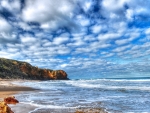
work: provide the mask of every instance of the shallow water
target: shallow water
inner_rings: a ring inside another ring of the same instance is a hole
[[[79,80],[57,81],[50,81],[34,82],[30,82],[18,83],[23,85],[41,89],[42,90],[30,93],[25,93],[17,96],[21,102],[30,104],[35,106],[39,108],[31,112],[32,113],[46,113],[46,111],[50,111],[55,113],[59,111],[59,109],[63,109],[62,113],[67,113],[67,111],[72,112],[74,112],[73,109],[78,108],[98,108],[102,107],[106,108],[107,111],[112,112],[150,112],[150,83],[150,79],[98,79],[94,80]]]

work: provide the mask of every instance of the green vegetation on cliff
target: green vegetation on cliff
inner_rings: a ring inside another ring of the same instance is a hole
[[[0,78],[3,79],[20,79],[37,80],[65,80],[69,79],[67,77],[67,73],[65,71],[61,70],[42,69],[37,67],[33,66],[30,64],[26,62],[23,62],[15,60],[8,59],[2,58],[0,58]]]

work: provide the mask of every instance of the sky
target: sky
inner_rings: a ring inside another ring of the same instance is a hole
[[[92,78],[123,77],[145,76],[150,77],[150,6],[150,0],[0,0],[0,57],[8,58],[28,62],[33,65],[41,68],[62,69],[66,71],[69,75],[69,77],[88,77]]]

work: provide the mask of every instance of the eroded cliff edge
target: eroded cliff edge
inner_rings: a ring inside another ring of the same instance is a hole
[[[10,59],[0,58],[0,78],[3,79],[19,79],[36,80],[68,80],[67,73],[65,71],[61,70],[42,69],[37,67],[33,66],[30,64],[26,62],[19,61]]]

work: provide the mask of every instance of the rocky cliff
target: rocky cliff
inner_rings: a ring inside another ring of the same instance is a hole
[[[69,79],[67,77],[67,73],[65,71],[61,70],[42,69],[37,67],[33,66],[30,64],[26,62],[23,62],[9,59],[1,58],[0,59],[0,78],[3,79],[20,79],[37,80],[65,80]]]

